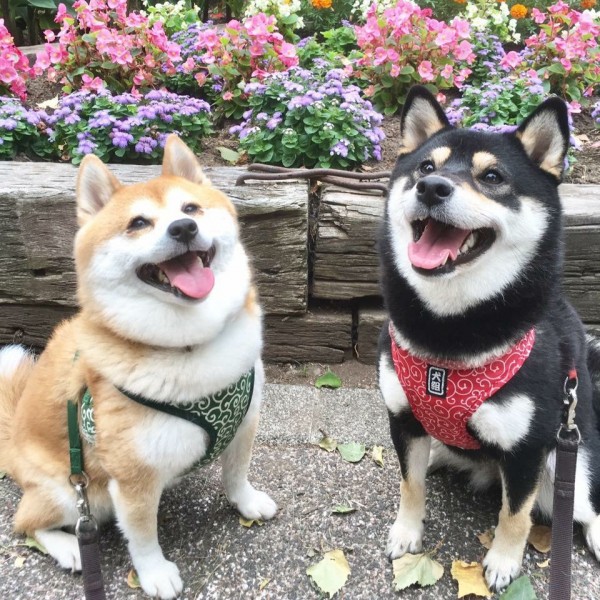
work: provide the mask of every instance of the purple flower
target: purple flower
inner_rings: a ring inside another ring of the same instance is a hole
[[[153,150],[157,147],[158,143],[155,139],[150,137],[144,136],[139,139],[139,140],[135,146],[135,151],[144,154],[151,154]]]
[[[8,131],[14,130],[18,126],[18,122],[16,119],[12,118],[9,118],[5,119],[0,119],[0,128],[2,128]]]
[[[131,134],[120,131],[115,131],[111,134],[112,140],[112,144],[117,147],[122,148],[126,148],[129,143],[133,142],[134,138]]]

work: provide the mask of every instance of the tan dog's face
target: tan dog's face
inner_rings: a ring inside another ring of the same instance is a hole
[[[201,170],[194,155],[176,136],[171,136],[166,143],[162,176],[145,183],[123,186],[96,157],[85,157],[80,169],[77,188],[78,219],[81,226],[76,238],[75,250],[80,300],[83,309],[94,314],[112,329],[128,338],[145,343],[171,347],[199,344],[210,340],[222,327],[227,318],[243,306],[250,289],[250,272],[244,251],[240,243],[235,209],[227,197],[213,187]]]

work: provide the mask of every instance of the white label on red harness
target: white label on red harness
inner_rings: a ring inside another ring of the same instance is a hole
[[[446,369],[430,365],[427,368],[427,394],[442,397],[446,397],[447,373]]]

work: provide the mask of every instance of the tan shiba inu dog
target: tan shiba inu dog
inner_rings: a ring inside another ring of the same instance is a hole
[[[84,466],[90,481],[88,492],[92,512],[99,521],[114,515],[128,542],[130,554],[145,593],[165,599],[177,596],[183,587],[177,566],[164,557],[157,538],[157,509],[163,488],[196,464],[221,452],[223,483],[229,501],[247,518],[271,519],[278,509],[271,498],[248,483],[247,474],[258,418],[264,377],[261,362],[262,322],[247,256],[239,239],[236,212],[230,200],[211,185],[191,151],[174,135],[167,140],[161,176],[148,182],[123,187],[97,157],[87,156],[80,167],[77,185],[77,211],[80,227],[74,244],[81,312],[59,326],[37,363],[21,346],[10,346],[0,351],[0,464],[24,490],[15,518],[15,530],[36,537],[64,569],[82,569],[76,536],[64,530],[77,523],[76,495],[69,482],[70,469],[66,403],[70,400],[92,399],[94,427],[86,432],[82,418]],[[162,406],[196,410],[209,400],[211,414],[202,416],[210,428],[162,410]],[[237,387],[249,393],[242,414],[233,426],[231,416],[241,406],[236,396],[220,413],[219,403],[225,390]]]

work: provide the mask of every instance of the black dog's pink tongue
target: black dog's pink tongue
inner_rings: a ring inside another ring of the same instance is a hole
[[[445,264],[448,259],[455,260],[458,255],[460,248],[469,234],[470,230],[461,229],[429,219],[419,240],[408,245],[408,250],[409,258],[413,266],[424,269],[431,270],[439,267]]]
[[[159,268],[166,274],[172,286],[180,289],[183,293],[192,298],[199,299],[205,298],[211,291],[215,282],[214,274],[209,267],[204,267],[201,261],[195,252],[189,252],[181,256],[169,260],[158,264]]]

